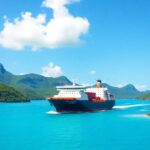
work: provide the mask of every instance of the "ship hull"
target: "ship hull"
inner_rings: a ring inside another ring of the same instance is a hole
[[[107,110],[111,110],[112,108],[115,104],[115,100],[109,100],[102,102],[94,102],[86,100],[71,100],[73,101],[67,100],[49,100],[49,101],[55,108],[57,112],[83,112],[81,111],[85,112],[92,111]]]

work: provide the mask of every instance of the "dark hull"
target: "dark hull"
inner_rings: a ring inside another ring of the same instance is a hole
[[[115,104],[115,100],[109,100],[102,102],[94,102],[86,100],[71,100],[73,101],[67,100],[49,100],[50,103],[55,107],[56,111],[60,112],[64,112],[69,111],[69,112],[82,111],[91,111],[106,110],[111,110],[112,108]]]

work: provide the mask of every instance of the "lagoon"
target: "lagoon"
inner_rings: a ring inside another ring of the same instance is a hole
[[[68,150],[124,150],[137,150],[150,149],[150,143],[149,145],[150,135],[150,117],[144,115],[150,112],[150,101],[130,100],[116,100],[116,106],[110,111],[105,111],[90,113],[63,114],[56,113],[47,101],[42,100],[36,101],[36,100],[29,103],[0,103],[0,149],[3,150]]]

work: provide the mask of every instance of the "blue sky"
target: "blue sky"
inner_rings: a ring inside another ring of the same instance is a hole
[[[78,17],[82,20],[78,21],[81,26],[79,28],[70,28],[71,31],[75,29],[77,29],[78,37],[74,38],[76,30],[72,33],[72,37],[68,36],[72,40],[65,42],[59,41],[59,47],[58,45],[52,48],[53,45],[47,44],[43,45],[43,43],[36,49],[33,48],[32,43],[28,44],[26,41],[22,50],[17,50],[7,43],[7,46],[2,43],[0,45],[0,62],[11,72],[15,74],[32,73],[44,74],[44,70],[49,75],[58,71],[58,74],[65,75],[71,79],[77,79],[77,82],[82,83],[92,83],[99,78],[108,83],[115,86],[119,86],[131,83],[140,89],[150,89],[150,71],[149,67],[150,61],[149,57],[150,55],[150,1],[148,0],[82,0],[66,5],[62,5],[70,12],[68,16]],[[46,20],[45,25],[53,16],[53,9],[48,6],[43,8],[42,4],[44,0],[29,1],[23,0],[12,0],[14,1],[6,0],[1,2],[0,9],[0,37],[4,29],[4,16],[8,16],[6,20],[12,23],[14,19],[18,17],[21,18],[21,14],[28,12],[32,13],[32,17],[36,18],[40,14],[46,14]],[[10,36],[5,39],[16,38],[13,36]],[[62,32],[67,34],[69,30]],[[67,2],[69,0],[60,0],[63,1]],[[33,46],[36,47],[36,41]],[[22,34],[25,32],[23,29]],[[67,35],[63,37],[67,38]]]

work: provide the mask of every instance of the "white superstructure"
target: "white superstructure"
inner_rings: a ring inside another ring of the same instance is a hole
[[[95,93],[96,95],[94,96],[99,97],[105,100],[110,100],[110,94],[108,93],[108,89],[106,88],[100,87],[102,88],[88,88],[84,91],[87,93]]]
[[[79,86],[74,84],[72,85],[58,86],[56,87],[58,91],[58,94],[54,95],[54,97],[52,98],[58,99],[56,98],[61,99],[61,98],[64,99],[70,99],[68,98],[79,100],[88,100],[92,101],[96,100],[97,101],[101,100],[103,101],[107,100],[111,100],[115,98],[113,97],[112,96],[108,91],[107,88],[102,87],[101,85],[101,81],[98,80],[97,84],[96,82],[96,87],[83,86]]]
[[[56,98],[74,98],[78,99],[82,100],[80,99],[88,100],[88,98],[86,94],[85,93],[85,89],[88,87],[84,86],[78,86],[74,85],[68,86],[64,85],[66,86],[58,86],[56,87],[58,91],[58,94],[53,97]]]

